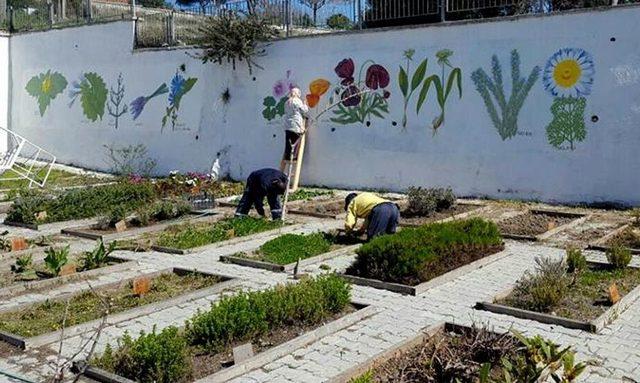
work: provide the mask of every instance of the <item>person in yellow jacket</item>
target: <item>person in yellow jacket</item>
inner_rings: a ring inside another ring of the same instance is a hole
[[[345,210],[347,214],[345,221],[345,230],[348,232],[358,232],[362,233],[366,231],[368,240],[380,235],[395,233],[398,225],[399,217],[399,210],[397,205],[374,194],[365,192],[360,194],[354,193],[350,193],[345,199]],[[364,219],[364,222],[360,230],[355,230],[358,219]]]

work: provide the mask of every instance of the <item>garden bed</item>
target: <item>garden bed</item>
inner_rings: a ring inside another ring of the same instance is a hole
[[[508,290],[496,297],[493,302],[479,302],[476,308],[517,317],[596,333],[613,320],[632,303],[640,297],[640,269],[634,267],[614,268],[611,264],[588,262],[580,272],[564,275],[561,271],[551,271],[547,274],[543,273],[542,269],[556,269],[564,266],[552,266],[553,262],[542,263],[539,262],[537,274],[526,274],[513,289]],[[609,288],[614,283],[621,298],[616,304],[610,301]]]
[[[281,285],[267,290],[240,294],[224,298],[208,311],[200,312],[187,322],[184,329],[168,328],[161,332],[142,335],[137,339],[126,336],[119,343],[117,348],[109,348],[92,363],[98,367],[136,381],[160,381],[187,382],[207,376],[213,381],[226,381],[270,362],[333,332],[337,331],[377,312],[376,308],[355,311],[359,308],[350,303],[350,286],[337,277],[330,274],[312,279],[305,279],[296,284]],[[251,342],[253,351],[259,353],[234,366],[233,348]],[[142,366],[140,357],[152,363]],[[170,348],[171,358],[165,358],[164,353]]]
[[[394,383],[398,382],[411,383],[436,382],[501,382],[507,374],[514,381],[539,382],[548,377],[549,372],[572,377],[567,381],[572,381],[583,371],[585,363],[574,363],[574,353],[571,349],[566,350],[540,337],[527,338],[516,332],[500,334],[479,327],[467,327],[445,323],[428,329],[418,336],[395,347],[332,379],[330,383]],[[558,370],[563,365],[565,372],[556,371],[546,366],[554,364]]]
[[[440,284],[444,283],[505,256],[502,252],[504,245],[495,224],[478,218],[461,220],[430,224],[415,228],[407,228],[395,234],[378,237],[358,249],[354,263],[348,267],[343,276],[352,283],[388,290],[404,294],[416,295]]]
[[[597,213],[589,215],[587,219],[582,223],[577,225],[573,225],[548,238],[550,242],[552,242],[564,248],[568,246],[573,247],[578,247],[582,248],[594,244],[604,237],[609,238],[611,233],[618,232],[621,227],[625,225],[626,221],[623,217],[605,212],[607,213]]]
[[[585,216],[581,214],[564,212],[531,209],[516,216],[498,222],[501,234],[506,238],[530,240],[536,240],[541,239],[541,234],[547,236],[563,229],[569,224],[578,219]]]
[[[640,227],[630,224],[623,226],[605,238],[603,238],[590,246],[590,248],[605,251],[617,244],[629,249],[634,254],[640,254]]]
[[[123,282],[116,285],[100,288],[97,292],[101,297],[110,303],[109,314],[112,315],[139,307],[166,300],[185,294],[210,287],[223,281],[223,277],[195,272],[186,272],[179,270],[171,270],[157,275],[149,276],[150,288],[148,292],[142,295],[137,295],[132,288],[132,281]],[[18,339],[31,338],[59,331],[65,312],[66,300],[58,299],[37,304],[15,311],[0,313],[0,331],[14,336]],[[75,295],[69,298],[68,313],[66,319],[66,327],[69,328],[99,319],[103,316],[104,308],[99,297],[93,291],[87,291]]]
[[[148,249],[175,254],[186,254],[190,252],[201,250],[207,246],[225,243],[255,234],[279,230],[288,224],[280,221],[271,221],[261,218],[245,217],[243,218],[226,218],[209,223],[187,223],[169,226],[161,232],[147,233],[136,239],[117,241],[118,248],[135,250],[142,249]]]
[[[456,218],[463,218],[467,216],[471,213],[485,206],[480,204],[457,203],[446,209],[435,211],[427,216],[415,216],[405,212],[403,209],[401,212],[400,226],[410,226],[408,227],[420,226],[438,221]],[[404,204],[399,202],[399,205],[402,210]]]
[[[344,205],[344,199],[334,199],[327,201],[309,201],[291,206],[287,209],[287,213],[294,214],[304,215],[321,218],[331,218],[336,219],[345,214]]]
[[[249,253],[242,252],[227,256],[220,256],[221,261],[279,272],[290,271],[294,270],[299,259],[298,267],[326,260],[356,250],[363,239],[347,236],[336,231],[326,233],[298,234],[285,234],[267,242],[258,249]]]

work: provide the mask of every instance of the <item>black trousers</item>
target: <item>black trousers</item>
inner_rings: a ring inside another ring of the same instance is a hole
[[[283,160],[288,161],[293,160],[297,160],[298,152],[298,148],[297,146],[302,135],[288,130],[285,133],[285,147],[283,155]]]
[[[244,216],[248,215],[252,207],[255,206],[257,213],[262,216],[265,216],[263,202],[265,195],[257,193],[251,190],[251,187],[246,187],[240,200],[235,213],[236,216]],[[274,194],[267,194],[266,196],[270,208],[272,219],[276,220],[282,218],[282,209],[278,195]]]
[[[399,220],[399,210],[397,205],[391,202],[385,202],[374,207],[371,212],[368,219],[367,236],[369,240],[377,236],[385,234],[392,234],[396,232]]]

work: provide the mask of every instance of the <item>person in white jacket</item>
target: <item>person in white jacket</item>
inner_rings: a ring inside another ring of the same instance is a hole
[[[285,147],[282,160],[280,164],[280,170],[284,172],[289,161],[297,159],[297,147],[300,139],[305,130],[305,119],[308,118],[309,108],[305,101],[303,101],[300,88],[292,88],[289,93],[289,97],[285,104],[284,124],[285,136]]]

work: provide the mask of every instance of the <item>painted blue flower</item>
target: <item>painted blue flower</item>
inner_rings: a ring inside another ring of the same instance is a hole
[[[169,102],[170,106],[174,106],[175,104],[179,104],[180,99],[184,91],[186,81],[184,77],[177,72],[171,81],[171,87],[169,95]]]
[[[578,98],[587,96],[591,93],[594,80],[595,70],[593,56],[581,48],[563,48],[553,54],[546,64],[543,75],[543,84],[546,90],[555,97],[571,97]]]
[[[148,101],[155,97],[165,93],[169,92],[167,85],[164,83],[158,87],[154,93],[148,96],[141,96],[133,100],[130,104],[130,110],[134,121],[139,117]]]

